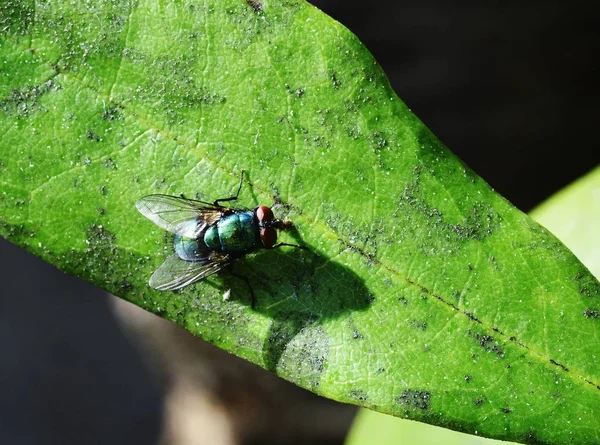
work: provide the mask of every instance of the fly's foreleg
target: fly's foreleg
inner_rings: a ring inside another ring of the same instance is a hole
[[[308,247],[294,244],[284,243],[279,243],[275,245],[271,248],[277,248],[287,246],[301,249],[308,250]]]
[[[214,206],[220,206],[220,202],[234,201],[237,200],[242,187],[245,170],[242,169],[241,172],[239,185],[237,191],[235,195],[227,198],[218,199],[214,202]]]

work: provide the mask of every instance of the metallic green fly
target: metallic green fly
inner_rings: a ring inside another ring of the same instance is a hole
[[[174,251],[154,273],[148,282],[151,288],[167,291],[179,289],[205,278],[249,253],[262,248],[267,249],[288,246],[303,248],[303,246],[277,242],[277,229],[282,230],[290,229],[293,223],[275,218],[271,208],[263,205],[250,209],[225,207],[219,203],[237,200],[243,183],[243,171],[237,191],[234,196],[217,200],[211,203],[166,195],[148,195],[139,200],[136,204],[137,209],[147,218],[163,229],[174,234]],[[255,300],[251,287],[253,308]]]

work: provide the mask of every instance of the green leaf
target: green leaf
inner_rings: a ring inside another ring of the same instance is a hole
[[[570,248],[596,276],[600,278],[600,232],[596,229],[600,224],[600,166],[596,169],[549,199],[531,213],[532,217],[545,226]],[[455,445],[506,443],[483,439],[479,439],[459,433],[426,425],[421,423],[398,419],[369,410],[362,409],[356,419],[345,445],[362,445],[366,444],[391,445],[405,443],[416,445],[436,444]]]
[[[584,315],[600,304],[600,284],[550,233],[514,208],[454,157],[399,100],[372,56],[349,31],[303,1],[139,1],[54,2],[6,0],[0,6],[0,234],[57,266],[177,323],[193,333],[321,395],[401,416],[482,435],[532,443],[597,443],[600,439],[600,371],[597,358],[600,342],[600,319]],[[163,193],[209,200],[232,195],[241,169],[248,173],[238,204],[245,206],[282,202],[276,213],[293,221],[298,232],[282,235],[282,241],[303,243],[311,250],[285,249],[261,252],[238,261],[235,270],[249,279],[259,304],[252,311],[246,283],[227,271],[176,293],[149,290],[146,280],[173,249],[161,230],[137,213],[134,202],[146,194]],[[232,301],[221,298],[230,288]]]
[[[531,212],[532,217],[547,228],[567,246],[596,277],[600,277],[600,232],[598,228],[600,224],[600,165],[592,171],[572,184],[551,197]]]
[[[383,445],[440,445],[508,445],[510,442],[482,438],[418,422],[397,418],[366,409],[361,409],[356,417],[347,439],[344,445],[368,445],[372,444]]]

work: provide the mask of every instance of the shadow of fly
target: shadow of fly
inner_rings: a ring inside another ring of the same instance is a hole
[[[149,281],[149,286],[160,291],[171,291],[179,289],[201,280],[250,253],[260,249],[269,249],[287,246],[302,248],[306,247],[284,243],[277,243],[277,230],[288,230],[293,227],[292,222],[276,219],[271,208],[263,205],[258,206],[253,209],[225,207],[220,203],[237,201],[243,182],[243,170],[235,196],[218,199],[212,203],[159,194],[146,196],[137,201],[136,206],[140,213],[163,229],[174,234],[174,251],[153,274]],[[252,299],[251,304],[255,307],[255,297],[247,278],[238,276],[248,283]]]

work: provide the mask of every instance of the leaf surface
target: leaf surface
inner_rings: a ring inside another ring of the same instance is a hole
[[[596,277],[600,277],[600,232],[596,229],[600,224],[600,166],[596,169],[550,198],[531,212],[532,217],[551,231],[575,253]],[[476,438],[456,432],[402,419],[398,419],[363,408],[356,418],[345,445],[363,445],[375,443],[379,445],[394,445],[402,443],[410,443],[416,445],[435,444],[456,445],[489,445],[503,443],[489,439]]]
[[[62,269],[183,326],[191,332],[319,394],[393,414],[482,435],[532,443],[598,443],[600,439],[600,318],[585,316],[600,303],[599,283],[555,237],[510,205],[448,151],[396,96],[373,57],[349,31],[304,1],[134,1],[58,2],[6,0],[0,6],[0,234]],[[135,202],[144,195],[163,193],[211,201],[234,194],[241,169],[247,172],[239,203],[245,207],[278,202],[277,215],[292,220],[298,232],[280,235],[283,241],[305,244],[310,250],[284,249],[257,253],[237,262],[234,273],[247,277],[259,302],[255,310],[250,309],[247,284],[227,271],[176,293],[151,291],[146,280],[172,252],[172,241],[136,211]],[[231,302],[221,298],[231,290]]]

